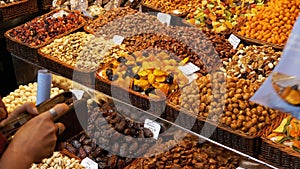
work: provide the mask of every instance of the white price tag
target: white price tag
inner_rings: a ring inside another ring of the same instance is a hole
[[[233,47],[235,49],[236,49],[241,41],[240,39],[233,34],[231,34],[228,40]]]
[[[124,37],[123,36],[115,35],[112,40],[113,42],[119,45],[121,45],[124,39]]]
[[[158,13],[157,16],[158,20],[162,23],[166,23],[169,27],[171,20],[171,15],[162,13]]]
[[[129,0],[131,3],[135,1],[133,0]]]
[[[83,90],[71,89],[70,91],[74,94],[77,100],[81,100],[84,94],[84,91]]]
[[[60,11],[54,14],[53,15],[54,18],[63,17],[63,15],[68,15],[68,12],[64,11],[65,10],[60,10]]]
[[[158,137],[161,127],[157,122],[147,119],[145,119],[144,128],[146,128],[153,132],[153,137],[154,139],[158,139]]]
[[[81,161],[81,165],[85,167],[87,169],[98,169],[98,164],[89,158],[87,157]]]
[[[190,84],[191,83],[198,78],[198,75],[196,74],[192,74],[190,75],[186,75],[187,79],[188,77],[189,83]]]
[[[179,66],[178,68],[186,75],[190,75],[200,70],[201,69],[192,63],[191,62],[187,63],[187,64],[183,66]]]
[[[235,169],[244,169],[246,168],[238,167]]]

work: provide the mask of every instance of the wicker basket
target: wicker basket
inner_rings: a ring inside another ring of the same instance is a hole
[[[39,63],[37,49],[52,42],[53,41],[57,38],[59,38],[72,32],[84,26],[86,22],[83,18],[82,16],[81,19],[81,23],[77,28],[71,29],[62,34],[55,37],[40,45],[36,46],[32,46],[30,45],[17,40],[9,35],[10,32],[15,28],[8,30],[5,34],[7,46],[7,50],[12,53],[19,56],[20,57],[34,63]],[[55,11],[51,11],[51,12],[41,16],[41,18],[42,18],[46,17],[55,13],[60,10],[53,10]]]
[[[273,47],[273,48],[278,50],[282,50],[284,49],[284,45],[279,45],[271,43],[265,42],[263,42],[259,40],[243,36],[238,34],[237,31],[234,31],[233,34],[242,40],[246,43],[250,45],[252,44],[259,45],[267,45]]]
[[[140,93],[127,88],[125,88],[115,84],[112,84],[112,82],[98,75],[98,73],[103,69],[99,69],[96,74],[95,85],[95,89],[106,94],[121,100],[132,105],[144,110],[146,110],[156,114],[161,114],[165,109],[165,100],[167,99],[154,99]],[[114,91],[113,93],[112,95],[112,91]]]
[[[299,169],[300,167],[300,153],[295,151],[289,147],[282,144],[275,143],[270,140],[266,138],[273,130],[279,126],[282,120],[286,117],[287,117],[287,114],[283,114],[280,120],[276,122],[265,131],[262,137],[262,143],[261,154],[259,157],[260,159],[280,168]]]
[[[38,12],[38,9],[37,0],[22,0],[24,1],[14,2],[9,4],[5,6],[0,7],[0,21],[6,21],[20,16],[29,14],[33,13]]]
[[[93,85],[92,85],[95,78],[94,75],[96,71],[97,70],[89,70],[91,71],[85,70],[77,69],[73,66],[61,61],[55,57],[45,53],[41,52],[41,48],[37,50],[39,55],[38,57],[39,65],[40,65],[45,68],[57,73],[69,79],[71,79],[76,82],[80,83],[88,87],[93,87]]]
[[[178,91],[169,96],[167,100],[166,116],[177,117],[179,113],[184,114],[190,118],[195,118],[197,119],[192,131],[203,135],[209,137],[213,140],[230,147],[244,153],[257,158],[260,152],[261,144],[261,137],[267,128],[261,130],[255,134],[251,135],[245,133],[239,130],[233,130],[229,127],[221,124],[218,124],[212,121],[208,120],[203,117],[197,116],[188,110],[181,108],[177,105],[170,102],[173,98],[178,96],[181,93]],[[280,117],[275,120],[279,122],[282,117]],[[180,124],[184,127],[184,123]],[[208,125],[204,128],[203,127],[204,125]],[[175,119],[170,119],[173,120]]]

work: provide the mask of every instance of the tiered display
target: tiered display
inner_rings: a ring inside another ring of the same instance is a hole
[[[299,153],[300,147],[297,139],[299,135],[298,120],[282,112],[253,103],[250,99],[281,60],[282,49],[299,14],[299,3],[295,1],[278,0],[260,1],[186,1],[144,0],[141,5],[174,15],[186,14],[186,18],[181,18],[183,26],[162,24],[156,17],[127,7],[115,8],[100,14],[97,19],[86,22],[78,11],[52,12],[6,32],[9,51],[35,63],[120,100],[111,99],[88,101],[88,125],[87,130],[62,143],[60,147],[81,159],[88,157],[95,161],[102,168],[170,168],[237,168],[242,161],[241,157],[208,143],[200,144],[190,137],[183,139],[177,137],[177,130],[165,133],[171,125],[165,122],[156,122],[162,127],[157,141],[152,138],[155,133],[144,127],[146,119],[153,119],[152,115],[159,116],[184,127],[187,119],[193,119],[194,123],[189,130],[198,134],[204,130],[208,132],[213,127],[211,139],[279,167],[298,168]],[[243,39],[236,50],[227,39],[232,32]],[[20,52],[19,47],[25,51],[31,49],[38,51],[35,55],[22,56],[27,52]],[[157,154],[156,150],[173,145],[173,148],[161,154]],[[135,160],[134,157],[149,153],[155,156]],[[122,4],[120,0],[100,3],[108,4],[109,8],[115,4]],[[13,98],[7,96],[3,100],[7,105]],[[72,32],[84,26],[84,31]],[[147,115],[137,108],[148,111]],[[132,107],[120,102],[131,103]],[[191,72],[191,65],[197,70]],[[136,141],[148,138],[145,142]],[[183,114],[183,119],[176,121]],[[280,155],[287,157],[284,161]],[[8,107],[10,111],[15,107]],[[205,128],[206,123],[210,129]]]

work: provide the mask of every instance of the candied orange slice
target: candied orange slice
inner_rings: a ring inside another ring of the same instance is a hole
[[[166,78],[165,76],[157,76],[155,79],[156,82],[165,82]]]
[[[148,80],[150,84],[153,84],[154,83],[156,78],[155,75],[151,74],[148,74]]]

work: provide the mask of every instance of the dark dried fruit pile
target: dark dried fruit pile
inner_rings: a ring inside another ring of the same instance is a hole
[[[72,29],[76,28],[83,22],[83,18],[81,17],[80,13],[72,11],[66,14],[63,14],[63,16],[54,17],[53,14],[49,14],[51,15],[46,17],[47,16],[38,17],[20,26],[13,29],[9,32],[9,36],[14,38],[16,40],[31,46],[32,47],[37,47],[54,38],[57,36],[62,34]]]

